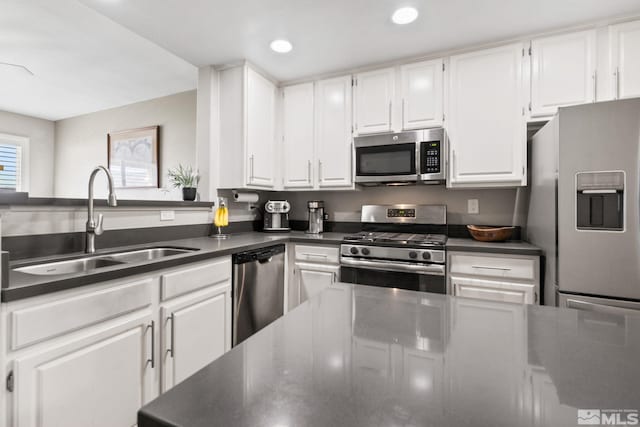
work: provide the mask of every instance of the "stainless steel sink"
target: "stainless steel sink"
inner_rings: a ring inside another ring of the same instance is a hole
[[[16,268],[14,270],[24,273],[36,275],[57,275],[83,272],[106,267],[123,264],[124,262],[102,257],[88,257],[90,258],[85,258],[39,264]]]
[[[153,260],[160,258],[187,253],[198,249],[182,248],[159,247],[155,248],[145,249],[113,254],[108,255],[108,258],[114,260],[127,263],[134,263]]]
[[[156,247],[144,249],[126,251],[67,260],[43,263],[14,268],[13,270],[19,272],[36,275],[59,275],[91,271],[97,269],[130,263],[135,263],[154,260],[160,258],[197,251],[199,249],[186,248],[164,247]]]

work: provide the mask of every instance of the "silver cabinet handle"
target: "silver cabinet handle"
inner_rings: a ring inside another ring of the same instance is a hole
[[[308,253],[304,253],[301,255],[308,257],[316,257],[325,259],[329,257],[328,256],[324,254],[318,254]]]
[[[250,158],[250,176],[249,181],[252,182],[253,182],[254,178],[254,155],[251,155]]]
[[[320,160],[318,160],[318,182],[321,183],[322,181],[322,161]]]
[[[615,99],[619,99],[620,97],[620,72],[619,67],[616,67],[615,76],[616,76],[615,87]]]
[[[171,333],[170,342],[170,348],[165,352],[173,358],[175,357],[175,315],[176,314],[172,313],[171,314],[167,319],[167,323],[171,321],[170,335]]]
[[[456,182],[456,173],[457,167],[456,156],[456,152],[454,148],[452,151],[451,167],[452,166],[451,180],[454,182]]]
[[[146,364],[151,366],[151,368],[155,368],[155,321],[151,321],[151,324],[147,326],[146,331],[147,331],[151,330],[151,358],[147,359]]]
[[[498,267],[480,266],[472,265],[472,268],[477,269],[486,269],[490,270],[507,271],[511,271],[511,268]]]
[[[595,103],[597,99],[597,71],[594,71],[592,78],[593,78],[593,102]]]
[[[389,129],[393,128],[392,127],[392,101],[390,101],[389,104]]]
[[[308,183],[311,184],[312,180],[311,173],[312,175],[311,170],[312,164],[311,160],[308,160]]]
[[[402,127],[404,130],[405,126],[405,100],[404,97],[402,100],[401,111]]]

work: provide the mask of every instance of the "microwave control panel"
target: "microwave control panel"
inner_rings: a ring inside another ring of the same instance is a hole
[[[441,145],[440,141],[430,141],[426,142],[421,142],[421,160],[422,165],[421,172],[430,174],[435,173],[441,173]]]

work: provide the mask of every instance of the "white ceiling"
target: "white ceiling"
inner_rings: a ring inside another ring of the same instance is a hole
[[[640,12],[640,2],[636,0],[187,0],[79,0],[197,66],[224,64],[247,58],[280,81],[286,81],[446,50],[551,30],[581,23]],[[420,15],[414,23],[401,27],[390,23],[390,16],[397,7],[411,5],[419,9]],[[294,45],[293,53],[282,55],[270,51],[269,44],[275,38],[288,38]]]
[[[102,15],[74,0],[0,0],[0,62],[22,64],[33,72],[34,76],[15,68],[0,66],[0,110],[4,110],[52,120],[56,120],[194,89],[197,84],[197,69],[189,63]]]

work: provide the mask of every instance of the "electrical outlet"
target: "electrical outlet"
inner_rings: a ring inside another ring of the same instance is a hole
[[[175,220],[175,211],[171,210],[172,211],[161,211],[160,214],[160,220],[163,221],[171,221]]]
[[[479,203],[478,199],[468,199],[468,214],[479,214]]]

